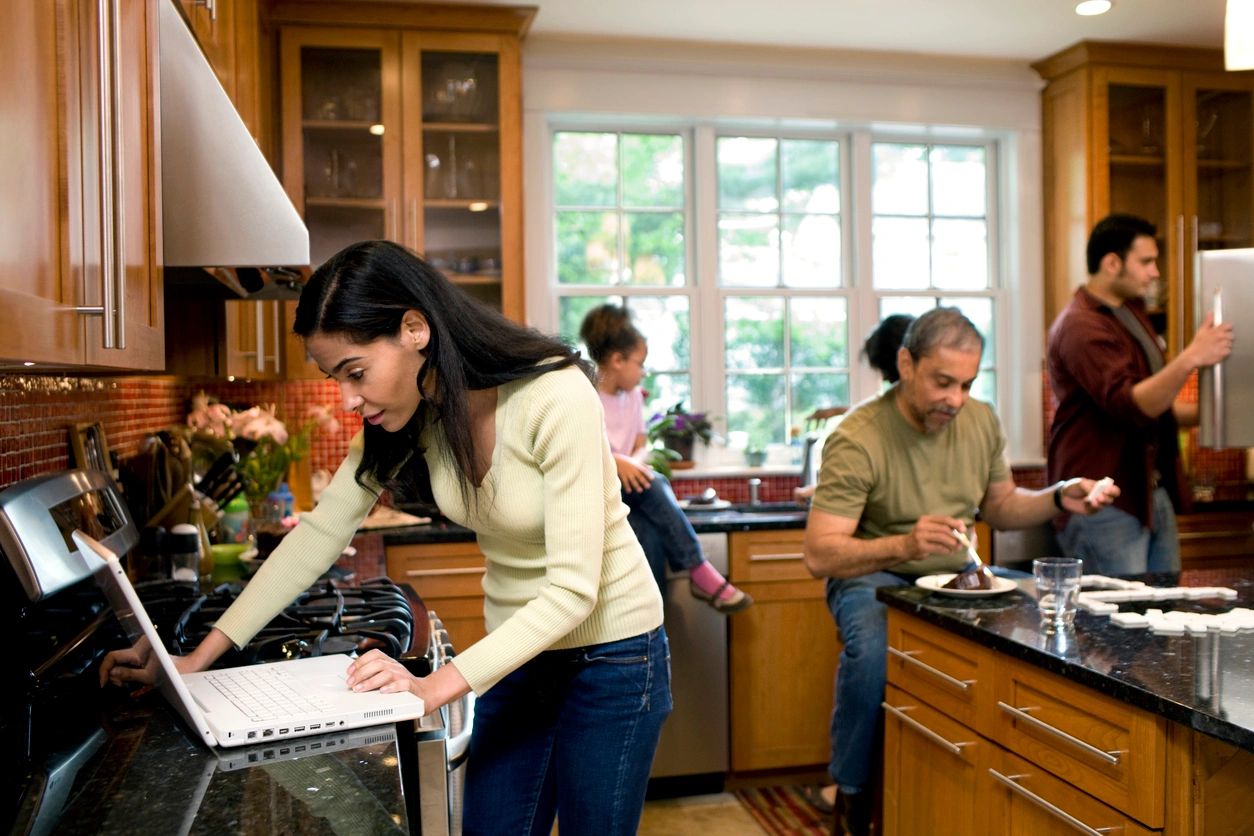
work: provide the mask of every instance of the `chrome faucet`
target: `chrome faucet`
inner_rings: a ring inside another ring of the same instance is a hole
[[[762,482],[761,478],[754,477],[747,480],[749,491],[749,504],[757,506],[760,502],[759,491]]]

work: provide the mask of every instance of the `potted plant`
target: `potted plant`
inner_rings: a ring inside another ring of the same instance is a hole
[[[647,437],[651,445],[660,442],[664,449],[672,451],[677,455],[670,463],[671,468],[683,469],[685,461],[691,467],[694,446],[697,439],[708,444],[714,434],[713,427],[705,412],[690,412],[685,409],[682,400],[665,411],[652,416],[647,423]]]

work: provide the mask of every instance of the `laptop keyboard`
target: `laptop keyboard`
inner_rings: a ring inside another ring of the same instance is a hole
[[[268,671],[264,665],[210,672],[206,678],[223,696],[243,712],[252,721],[265,721],[327,711],[330,707],[328,702],[299,693],[272,671]]]

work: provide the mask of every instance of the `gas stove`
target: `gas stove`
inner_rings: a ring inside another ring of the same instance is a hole
[[[352,587],[340,586],[329,580],[321,581],[303,593],[265,628],[243,649],[226,654],[217,664],[224,667],[342,653],[363,653],[376,648],[394,658],[421,656],[428,652],[425,608],[388,578],[375,578]],[[187,654],[196,647],[239,593],[239,584],[224,584],[198,599],[184,610],[173,625],[173,643],[176,653]],[[414,635],[421,637],[418,646],[414,646]]]
[[[124,553],[139,539],[114,487],[103,475],[71,471],[0,492],[0,543],[14,571],[0,567],[0,626],[11,639],[17,662],[0,669],[0,687],[16,701],[16,709],[0,714],[0,747],[17,755],[24,781],[7,784],[0,807],[26,821],[52,821],[74,803],[64,795],[87,779],[74,773],[103,775],[117,760],[103,755],[114,736],[113,718],[126,715],[134,705],[156,701],[156,694],[99,687],[98,668],[106,652],[131,646],[82,557],[68,543],[70,531],[84,528]],[[427,676],[453,653],[439,620],[410,588],[380,577],[353,584],[327,576],[305,591],[242,649],[229,651],[216,664],[224,667],[338,653],[362,653],[375,648],[401,660],[414,675]],[[400,779],[414,832],[450,833],[457,786],[451,775],[464,758],[473,711],[472,696],[421,720],[396,726]],[[199,643],[243,589],[240,583],[224,583],[210,589],[168,579],[136,584],[147,611],[174,653],[185,654]]]

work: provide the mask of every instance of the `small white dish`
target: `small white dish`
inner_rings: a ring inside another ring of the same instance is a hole
[[[939,594],[960,597],[976,598],[981,597],[989,597],[1003,594],[1017,588],[1016,582],[1010,579],[994,576],[992,580],[992,589],[964,589],[944,588],[944,585],[956,577],[956,572],[922,576],[916,580],[916,586]]]
[[[724,510],[729,508],[733,505],[730,501],[723,499],[716,499],[712,502],[708,503],[692,503],[689,499],[677,500],[681,509],[696,511],[711,511]]]

